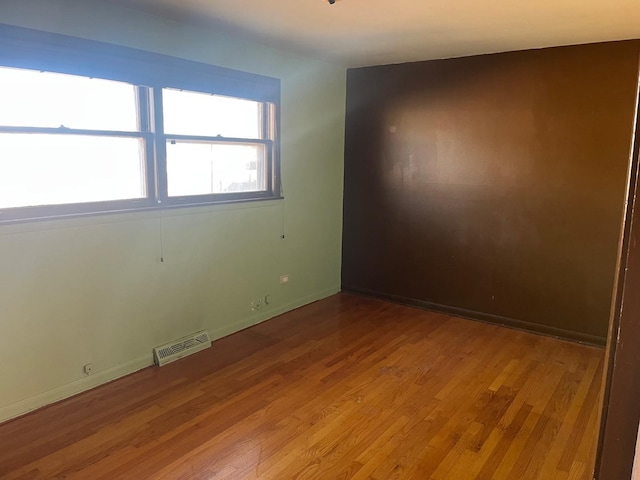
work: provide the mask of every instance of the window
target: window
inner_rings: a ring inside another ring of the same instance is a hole
[[[164,88],[162,93],[164,128],[167,168],[168,197],[179,197],[212,194],[216,195],[249,192],[267,192],[269,188],[269,158],[273,149],[273,139],[269,137],[268,126],[274,122],[270,110],[266,104],[250,100]]]
[[[144,150],[144,133],[140,131],[137,115],[136,88],[125,83],[23,69],[0,68],[0,196],[0,209],[95,202],[142,198],[146,197]]]
[[[0,26],[0,191],[0,222],[70,215],[275,198],[279,198],[278,128],[279,80],[140,51],[7,26]]]

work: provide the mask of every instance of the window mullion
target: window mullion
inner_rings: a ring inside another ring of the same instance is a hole
[[[150,89],[152,102],[151,119],[155,142],[155,172],[156,204],[165,204],[168,197],[166,149],[166,138],[164,134],[163,109],[162,98],[162,88],[157,85]]]
[[[145,177],[146,184],[144,185],[147,199],[155,201],[157,195],[155,166],[154,157],[155,147],[154,142],[154,138],[152,134],[151,123],[150,89],[139,85],[136,90],[138,113],[138,128],[146,134],[145,141],[144,155]]]
[[[81,129],[69,128],[33,127],[11,126],[0,126],[0,133],[35,134],[60,135],[77,135],[101,137],[122,137],[139,138],[150,137],[149,133],[134,131],[117,131],[103,130]]]
[[[257,145],[257,144],[269,146],[273,143],[271,140],[248,138],[237,138],[217,136],[213,137],[211,136],[172,134],[166,134],[165,137],[166,141],[176,141],[199,142],[211,143],[232,144],[238,144]]]

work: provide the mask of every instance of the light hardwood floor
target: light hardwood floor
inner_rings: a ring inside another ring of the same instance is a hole
[[[454,479],[590,479],[595,444],[598,403],[604,352],[600,349],[347,294],[339,294],[215,342],[212,348],[162,368],[152,367],[0,426],[0,479],[324,479]]]

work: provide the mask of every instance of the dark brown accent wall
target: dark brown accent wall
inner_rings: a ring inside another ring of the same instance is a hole
[[[602,344],[606,336],[623,208],[633,122],[640,41],[626,41],[356,69],[348,71],[342,288],[474,317]]]
[[[607,374],[604,390],[600,434],[594,478],[602,480],[612,479],[619,480],[631,479],[634,461],[637,435],[640,418],[640,377],[638,373],[640,369],[640,247],[638,240],[640,229],[640,175],[640,111],[637,111],[633,155],[630,173],[626,215],[618,263],[617,276],[610,329],[607,360],[608,364]]]

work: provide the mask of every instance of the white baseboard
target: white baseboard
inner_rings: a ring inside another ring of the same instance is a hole
[[[96,387],[103,384],[145,368],[153,364],[153,356],[151,352],[149,354],[129,362],[78,380],[51,390],[42,393],[8,405],[0,408],[0,423],[25,414],[32,411],[78,394]]]
[[[288,304],[271,309],[266,309],[230,325],[226,325],[209,331],[212,341],[223,337],[270,319],[300,307],[338,293],[341,289],[338,287],[333,287],[314,294],[297,300]]]
[[[153,355],[150,351],[149,354],[131,361],[70,383],[11,404],[0,407],[0,424],[11,419],[18,417],[32,411],[73,396],[147,367],[153,365]],[[264,310],[231,325],[227,325],[208,331],[212,340],[218,339],[243,329],[257,324],[302,306],[335,294],[340,291],[340,287],[334,287],[269,310]]]

